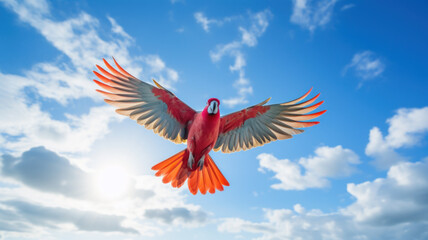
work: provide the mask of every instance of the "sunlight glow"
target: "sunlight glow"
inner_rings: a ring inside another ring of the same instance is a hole
[[[97,189],[99,196],[109,200],[114,199],[120,198],[124,196],[129,188],[130,180],[129,174],[127,172],[123,167],[119,166],[109,166],[101,170],[100,170],[97,176]]]

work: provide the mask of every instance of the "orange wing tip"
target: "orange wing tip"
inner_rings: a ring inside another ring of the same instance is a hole
[[[321,101],[311,106],[307,107],[307,109],[311,109],[311,111],[314,110],[324,103],[324,101]]]
[[[112,98],[112,99],[116,97],[116,95],[111,93],[107,92],[97,89],[96,90],[97,92],[102,94],[103,95],[108,98]]]
[[[323,110],[321,111],[316,113],[310,114],[305,115],[312,118],[311,119],[318,117],[325,113],[327,110]]]
[[[114,92],[115,89],[114,88],[99,81],[94,79],[93,81],[99,86],[104,89],[108,91]]]
[[[319,124],[319,122],[315,121],[317,122],[304,122],[298,121],[295,121],[291,122],[285,122],[289,125],[294,128],[305,128],[313,126]]]
[[[313,88],[314,87],[311,87],[308,92],[307,92],[302,96],[294,100],[284,103],[280,104],[281,105],[289,105],[299,102],[305,98],[309,95]]]
[[[312,119],[320,116],[326,112],[328,110],[322,110],[322,111],[315,113],[304,115],[311,118],[309,119]]]
[[[297,106],[306,106],[310,104],[316,100],[320,95],[322,93],[319,93],[312,98],[302,103],[298,104],[295,105]]]
[[[230,186],[229,181],[228,183],[227,179],[224,179],[223,185],[226,186]]]
[[[103,61],[104,63],[110,71],[114,74],[124,78],[126,78],[128,77],[124,75],[118,71],[113,67],[103,58]]]
[[[114,61],[115,64],[122,73],[127,76],[131,78],[136,78],[130,74],[121,67],[117,62],[114,57],[112,57]]]
[[[101,80],[107,83],[112,83],[112,80],[104,76],[96,71],[93,71],[94,74]]]
[[[318,124],[321,122],[316,121],[314,122],[298,122],[301,124],[300,128],[304,128],[313,126]]]
[[[118,80],[118,78],[112,74],[107,71],[103,68],[98,65],[96,65],[96,66],[102,74],[103,74],[109,78],[113,79],[114,80]]]
[[[317,105],[315,106],[319,106],[324,103],[324,100],[320,101],[320,102],[313,105],[313,106]]]
[[[293,120],[299,121],[310,120],[316,118],[320,116],[326,112],[326,110],[321,111],[316,113],[303,115],[291,116],[286,116],[289,118]]]
[[[303,109],[305,113],[314,111],[315,110],[321,105],[325,102],[323,101],[321,101],[311,106],[307,107]],[[295,109],[290,109],[293,110]],[[299,112],[301,111],[300,109]]]

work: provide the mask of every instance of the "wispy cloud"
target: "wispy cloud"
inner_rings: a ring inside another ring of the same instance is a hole
[[[117,23],[115,19],[109,16],[107,16],[107,17],[110,22],[112,26],[111,31],[121,36],[125,39],[129,39],[129,41],[134,41],[134,40],[129,34],[125,32],[123,28]]]
[[[294,209],[263,209],[265,221],[259,222],[249,221],[238,218],[226,218],[218,227],[219,232],[227,232],[237,234],[254,234],[259,237],[254,239],[264,239],[268,240],[281,239],[353,239],[353,225],[350,219],[338,213],[324,213],[318,209],[314,209],[309,211],[302,211],[301,207],[298,206],[299,212]]]
[[[293,0],[293,12],[290,21],[308,30],[312,33],[314,32],[316,28],[325,26],[326,24],[330,22],[334,7],[338,0],[323,0],[319,1],[307,0]]]
[[[360,163],[359,158],[352,150],[346,149],[339,145],[335,147],[330,147],[326,146],[317,148],[315,151],[315,156],[311,156],[306,158],[301,158],[298,162],[294,162],[287,159],[278,160],[274,155],[264,153],[259,155],[260,166],[259,170],[263,172],[267,170],[275,172],[275,178],[281,182],[270,186],[275,189],[290,190],[303,190],[309,188],[321,188],[326,187],[330,184],[328,178],[333,178],[347,176],[351,175],[355,170],[353,165]]]
[[[156,219],[164,223],[170,224],[174,222],[177,224],[183,224],[181,223],[191,224],[197,226],[206,223],[207,219],[207,213],[201,210],[192,211],[187,208],[181,207],[178,207],[170,209],[149,209],[145,211],[144,216],[151,219]]]
[[[341,11],[344,11],[352,8],[355,7],[355,4],[350,3],[352,4],[347,4],[341,7]]]
[[[61,61],[37,63],[30,69],[25,71],[23,75],[15,75],[0,73],[1,80],[8,86],[1,94],[1,103],[0,114],[5,117],[0,120],[0,132],[6,135],[4,146],[13,151],[22,151],[34,146],[43,145],[53,150],[61,152],[76,152],[87,151],[94,141],[108,133],[108,123],[122,119],[107,106],[89,108],[88,113],[79,116],[69,114],[65,111],[63,120],[53,119],[50,113],[42,109],[42,104],[45,99],[50,99],[66,107],[74,99],[90,98],[95,101],[100,101],[100,97],[94,90],[94,85],[92,81],[94,64],[100,64],[100,58],[114,56],[135,75],[141,75],[142,69],[140,65],[144,67],[146,77],[158,79],[164,86],[172,87],[179,77],[175,70],[166,66],[165,62],[157,55],[137,56],[131,56],[130,49],[136,41],[111,17],[107,17],[111,24],[111,33],[110,38],[104,39],[100,37],[101,28],[97,19],[84,12],[75,17],[60,21],[54,20],[48,1],[19,1],[9,0],[3,2],[7,7],[17,14],[20,20],[32,26],[56,48],[67,57]],[[30,89],[41,99],[28,99],[25,89]]]
[[[57,229],[62,224],[71,224],[76,229],[86,231],[109,232],[138,233],[137,229],[122,226],[122,222],[126,219],[122,216],[110,215],[97,213],[92,211],[83,211],[76,209],[70,209],[58,207],[48,207],[17,200],[1,201],[0,204],[14,210],[7,213],[24,222],[31,223],[32,226],[40,226],[52,229]]]
[[[48,113],[41,111],[39,104],[26,105],[25,98],[16,101],[4,108],[0,108],[0,115],[7,116],[0,121],[0,130],[6,137],[3,146],[11,151],[15,151],[20,152],[36,145],[43,145],[60,152],[74,153],[88,151],[94,142],[98,139],[109,133],[108,125],[112,122],[121,120],[123,117],[117,116],[110,106],[106,106],[98,107],[94,107],[90,109],[88,114],[78,116],[69,114],[65,114],[65,120],[59,120],[53,119]],[[2,101],[11,100],[17,100],[13,98],[3,98]]]
[[[178,81],[179,77],[178,73],[174,69],[167,67],[164,61],[157,55],[148,55],[143,58],[143,61],[150,67],[149,69],[149,73],[161,83],[163,83],[163,86],[167,88],[174,89],[174,84]]]
[[[370,131],[369,138],[369,142],[366,147],[365,151],[367,155],[375,158],[374,165],[381,169],[387,169],[398,162],[405,161],[405,157],[397,153],[396,150],[405,147],[410,147],[418,145],[423,137],[428,131],[428,107],[422,108],[404,108],[398,109],[396,114],[391,118],[387,120],[389,126],[388,131],[388,135],[384,137],[382,133],[378,127],[373,127]]]
[[[363,51],[355,54],[352,59],[350,63],[346,65],[343,71],[343,75],[345,75],[349,69],[352,69],[358,77],[363,80],[359,83],[359,87],[361,87],[364,81],[372,79],[381,76],[385,69],[385,65],[378,56],[374,53],[370,51]]]
[[[234,82],[233,86],[238,90],[238,96],[223,100],[223,103],[229,107],[233,107],[240,104],[248,103],[247,96],[253,92],[253,89],[249,81],[245,75],[245,68],[246,64],[245,55],[242,49],[245,47],[253,47],[257,45],[257,40],[266,30],[269,24],[269,20],[272,18],[272,14],[269,10],[266,10],[250,15],[251,25],[247,28],[241,26],[237,29],[241,32],[241,39],[233,41],[229,43],[217,46],[215,50],[209,52],[212,61],[215,62],[219,61],[226,55],[234,58],[234,64],[228,67],[233,72],[238,72],[239,78]]]
[[[194,13],[194,15],[196,22],[200,24],[204,30],[204,31],[209,32],[210,30],[210,26],[214,25],[219,26],[223,25],[223,24],[231,21],[235,18],[233,17],[226,17],[222,19],[211,19],[207,18],[203,12],[198,12]]]

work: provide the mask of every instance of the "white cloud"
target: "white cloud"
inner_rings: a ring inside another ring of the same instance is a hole
[[[148,55],[144,58],[144,62],[149,66],[150,66],[150,72],[155,79],[158,79],[160,84],[167,88],[174,89],[173,86],[174,83],[177,82],[179,77],[177,72],[173,69],[167,67],[164,61],[157,55]]]
[[[293,209],[264,209],[264,215],[265,221],[257,222],[249,221],[239,218],[225,218],[218,226],[219,231],[237,234],[248,233],[254,234],[254,239],[272,240],[277,239],[342,239],[369,240],[390,239],[394,240],[407,239],[415,239],[422,240],[428,237],[428,174],[428,158],[424,161],[413,163],[400,163],[392,167],[389,171],[386,178],[382,178],[358,184],[348,184],[347,191],[355,198],[355,202],[335,212],[325,213],[317,209],[306,210],[299,204],[294,205]]]
[[[305,211],[304,207],[299,204],[295,204],[293,207],[294,211],[300,214],[303,214]]]
[[[307,158],[301,158],[299,162],[306,170],[307,172],[311,172],[315,173],[320,176],[331,177],[339,177],[348,176],[352,174],[355,170],[352,165],[358,164],[360,163],[359,158],[352,150],[346,149],[339,145],[335,147],[329,147],[325,146],[317,148],[315,151],[315,155]]]
[[[108,123],[122,119],[108,106],[96,107],[90,108],[89,113],[78,116],[65,114],[66,121],[55,120],[48,112],[42,111],[39,103],[34,103],[32,99],[27,98],[24,91],[31,80],[23,77],[12,75],[5,75],[0,73],[1,78],[6,87],[0,94],[1,101],[4,103],[0,109],[0,115],[4,116],[0,122],[0,132],[12,137],[5,139],[4,147],[10,150],[17,151],[23,151],[35,145],[44,145],[57,151],[66,152],[72,152],[87,151],[94,141],[108,133]]]
[[[48,207],[39,205],[35,205],[30,203],[17,200],[8,200],[0,203],[4,206],[8,208],[7,212],[3,212],[9,218],[16,218],[11,222],[15,224],[22,220],[21,225],[32,226],[40,226],[53,229],[56,229],[60,226],[66,224],[71,224],[75,230],[106,232],[139,233],[136,229],[125,227],[121,224],[125,219],[124,217],[120,216],[102,214],[91,211],[82,211],[74,209],[69,209],[58,207]],[[22,231],[18,226],[17,231]]]
[[[269,20],[272,18],[272,14],[269,10],[266,10],[250,15],[251,24],[249,28],[240,27],[238,28],[241,33],[241,40],[236,40],[226,44],[216,46],[216,50],[210,52],[210,57],[213,62],[218,62],[226,55],[234,58],[234,64],[228,67],[233,72],[238,72],[239,78],[235,82],[233,86],[238,90],[238,96],[223,100],[224,104],[229,107],[233,107],[240,104],[244,104],[248,102],[247,95],[252,94],[253,90],[249,80],[245,76],[245,69],[246,63],[245,56],[241,49],[245,46],[252,47],[257,46],[257,40],[266,30],[269,24]]]
[[[415,223],[428,221],[428,174],[428,158],[427,160],[413,163],[409,162],[402,162],[392,166],[389,170],[386,178],[379,178],[371,182],[366,182],[359,184],[348,184],[348,192],[357,200],[345,209],[344,213],[354,216],[357,221],[367,223],[373,225],[393,225],[405,223]]]
[[[167,87],[171,87],[179,78],[178,74],[174,69],[167,67],[160,57],[156,55],[140,56],[131,56],[130,49],[135,42],[112,17],[107,17],[111,24],[111,39],[102,39],[99,33],[100,29],[98,20],[86,13],[81,13],[75,17],[60,21],[53,18],[47,1],[17,1],[9,0],[3,2],[7,7],[17,14],[20,20],[31,25],[56,48],[69,58],[50,63],[37,63],[31,69],[24,71],[23,76],[0,73],[0,77],[7,88],[0,93],[1,99],[0,115],[4,116],[0,122],[0,133],[6,134],[4,146],[13,151],[22,151],[34,146],[43,145],[53,150],[61,152],[78,152],[87,151],[94,141],[108,133],[108,123],[121,119],[112,109],[106,106],[87,109],[88,113],[80,116],[68,114],[66,107],[73,100],[88,97],[98,102],[102,97],[95,91],[95,84],[90,80],[94,78],[92,71],[96,63],[100,64],[101,57],[115,56],[128,71],[138,76],[142,70],[137,63],[145,67],[148,77],[154,77]],[[46,99],[51,99],[63,105],[64,116],[53,115],[47,110],[43,109],[43,104]],[[30,90],[36,98],[27,95]]]
[[[251,238],[254,239],[272,240],[275,239],[309,239],[359,239],[354,237],[349,233],[354,231],[350,223],[349,219],[337,213],[327,214],[317,210],[312,210],[305,213],[301,213],[288,209],[264,209],[264,216],[266,221],[260,222],[255,222],[247,221],[237,218],[227,218],[218,226],[218,230],[222,232],[240,233],[245,232],[252,233],[259,237]]]
[[[205,16],[203,12],[197,12],[193,14],[195,18],[197,23],[198,23],[201,25],[205,32],[209,32],[210,30],[210,25],[215,25],[220,26],[227,22],[233,21],[234,17],[226,17],[222,19],[210,19]]]
[[[248,221],[238,218],[226,218],[218,225],[218,231],[232,233],[239,237],[241,233],[249,233],[255,236],[250,239],[261,240],[275,240],[280,239],[289,240],[294,239],[317,240],[321,239],[326,240],[339,240],[343,239],[356,240],[370,240],[389,239],[396,240],[407,239],[424,240],[428,235],[427,224],[423,222],[410,224],[402,224],[390,226],[372,226],[354,221],[352,217],[343,214],[339,212],[325,213],[319,210],[315,209],[305,213],[294,212],[289,209],[264,209],[264,216],[267,221],[257,222]]]
[[[389,135],[385,138],[390,145],[395,148],[404,147],[410,147],[415,145],[419,143],[421,139],[428,131],[428,106],[423,108],[404,108],[398,109],[396,114],[391,118],[387,120],[390,126],[388,130]]]
[[[355,7],[355,4],[347,4],[341,7],[341,11],[344,11],[352,8]]]
[[[349,69],[353,69],[356,75],[364,81],[372,79],[381,76],[385,69],[385,65],[378,56],[374,53],[370,51],[362,51],[364,52],[359,52],[354,55],[350,63],[344,68],[343,73],[344,75]],[[360,82],[359,87],[361,86],[363,82]]]
[[[317,148],[315,151],[315,156],[311,156],[306,158],[301,158],[298,162],[294,162],[287,159],[280,160],[270,154],[263,153],[257,157],[260,161],[260,168],[259,170],[263,172],[266,169],[274,172],[276,180],[277,178],[281,182],[270,186],[275,189],[290,190],[303,190],[309,188],[322,188],[328,186],[329,182],[328,178],[342,177],[351,175],[355,170],[352,165],[360,163],[357,155],[351,149],[346,149],[339,145],[335,147],[330,147],[326,146]],[[305,172],[301,172],[303,168]]]
[[[395,152],[394,148],[389,145],[385,140],[379,128],[374,127],[370,130],[369,137],[369,142],[366,147],[365,151],[366,155],[370,156],[374,158],[373,164],[380,169],[387,169],[391,166],[399,162],[407,160],[406,158]]]
[[[422,108],[404,108],[398,109],[396,114],[391,118],[386,121],[389,125],[388,131],[388,135],[384,137],[378,127],[373,127],[370,131],[369,138],[369,142],[366,147],[365,151],[367,155],[375,158],[374,164],[381,169],[387,169],[398,162],[406,160],[406,158],[397,153],[396,150],[405,147],[411,147],[419,144],[424,135],[428,132],[428,107]]]
[[[213,22],[215,20],[210,20],[206,17],[205,16],[202,12],[196,12],[194,15],[195,18],[198,24],[199,22],[203,28],[206,32],[209,32],[209,24]]]
[[[175,223],[180,224],[186,223],[185,224],[199,225],[205,223],[207,220],[207,213],[201,210],[190,210],[184,207],[176,207],[169,209],[164,208],[162,209],[149,209],[145,211],[144,216],[153,219],[157,219],[164,223],[169,224]]]
[[[19,1],[8,0],[5,4],[18,15],[21,21],[28,23],[37,30],[55,47],[69,57],[74,67],[78,69],[92,69],[94,63],[99,62],[101,57],[114,55],[121,60],[124,65],[128,65],[131,59],[128,50],[131,38],[116,22],[112,17],[107,17],[112,25],[112,32],[124,38],[118,38],[116,36],[108,41],[101,38],[98,33],[99,23],[97,19],[84,12],[80,13],[77,17],[64,20],[65,21],[56,21],[51,18],[51,14],[48,8],[32,8],[29,1],[17,2]],[[49,5],[46,1],[39,1],[45,6]]]
[[[95,180],[99,171],[95,169],[84,170],[78,166],[72,164],[68,159],[42,147],[38,147],[25,152],[20,156],[4,155],[0,157],[1,174],[0,185],[0,219],[11,215],[1,209],[13,207],[15,211],[12,216],[19,215],[26,217],[16,219],[13,226],[8,225],[0,220],[0,230],[4,227],[13,227],[18,225],[27,226],[30,232],[35,232],[34,227],[61,229],[66,232],[70,230],[63,226],[64,223],[70,223],[79,230],[86,231],[117,231],[125,233],[133,233],[138,232],[143,235],[153,236],[162,233],[167,226],[195,227],[203,225],[208,221],[209,214],[197,206],[187,203],[182,189],[173,189],[168,185],[163,184],[157,177],[148,175],[132,176],[128,186],[123,186],[126,190],[124,194],[112,199],[104,197],[99,190]],[[22,228],[15,231],[21,232],[27,228]],[[93,221],[92,225],[85,221]],[[62,214],[54,214],[55,211]]]
[[[116,121],[123,118],[116,114],[112,108],[108,106],[98,107],[91,108],[89,113],[81,116],[66,115],[67,121],[60,121],[51,119],[48,115],[40,111],[39,107],[32,105],[29,110],[33,112],[35,119],[31,121],[20,122],[22,125],[11,123],[12,128],[1,128],[3,133],[14,135],[16,137],[8,141],[3,146],[9,149],[20,152],[35,145],[44,145],[56,151],[72,153],[88,151],[95,140],[100,138],[109,133],[108,125],[113,121]],[[16,135],[13,133],[19,133]]]
[[[324,26],[330,21],[333,10],[337,0],[323,0],[319,1],[307,0],[293,0],[293,12],[290,21],[302,27],[308,29],[312,34],[316,28]]]
[[[123,39],[130,39],[128,40],[133,41],[133,38],[127,33],[124,30],[116,21],[116,20],[109,16],[107,16],[107,18],[110,22],[112,26],[111,31],[123,37],[125,38]]]

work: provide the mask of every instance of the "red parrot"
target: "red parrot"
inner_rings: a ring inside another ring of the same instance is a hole
[[[176,143],[187,143],[187,148],[182,151],[152,167],[156,172],[155,176],[163,176],[162,183],[170,183],[173,187],[180,188],[187,179],[189,191],[195,195],[199,190],[202,194],[215,193],[215,190],[223,191],[223,186],[229,186],[228,182],[218,168],[209,154],[211,150],[229,153],[260,146],[272,141],[286,139],[303,132],[300,128],[309,127],[317,124],[320,122],[303,122],[321,116],[326,110],[311,114],[307,114],[320,106],[324,102],[322,101],[306,108],[317,99],[319,94],[306,102],[298,103],[308,96],[312,88],[304,95],[292,101],[279,104],[265,105],[270,99],[240,111],[220,117],[220,101],[215,98],[210,98],[202,112],[197,112],[184,103],[171,92],[163,87],[154,80],[154,86],[138,79],[127,72],[113,59],[118,70],[113,67],[104,59],[103,60],[110,72],[97,65],[96,66],[101,73],[94,71],[95,75],[103,82],[95,80],[93,81],[106,91],[96,90],[107,98],[106,102],[118,108],[116,112],[122,115],[128,116],[139,124]]]

